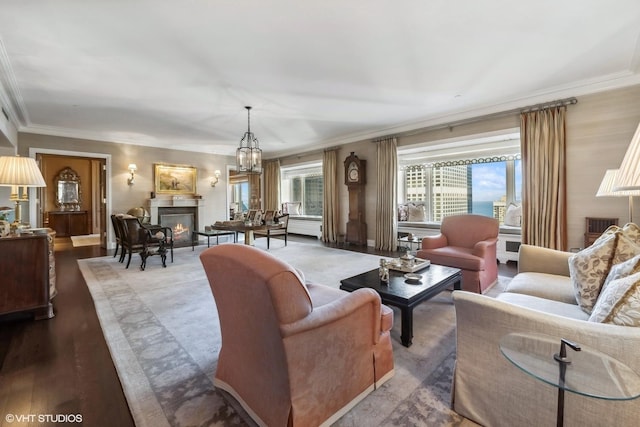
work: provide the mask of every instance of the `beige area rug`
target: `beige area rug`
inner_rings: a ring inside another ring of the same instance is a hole
[[[100,245],[100,234],[91,234],[88,235],[71,236],[71,239],[73,247],[87,246]]]
[[[162,269],[159,259],[150,258],[145,272],[135,268],[138,258],[128,270],[111,256],[77,261],[94,299],[99,318],[130,407],[137,426],[208,426],[247,425],[247,417],[235,402],[226,400],[212,384],[220,348],[219,324],[215,304],[198,255],[207,246],[198,246],[194,252],[189,248],[176,249],[174,263]],[[396,371],[394,377],[367,397],[337,422],[335,426],[445,426],[474,425],[450,410],[450,390],[455,354],[455,318],[450,291],[445,291],[414,310],[414,344],[408,349],[400,344],[399,312],[395,310],[396,320],[392,333]],[[282,240],[272,240],[269,252],[303,271],[307,280],[337,287],[341,279],[378,267],[380,257],[313,245],[291,242],[285,248]],[[258,239],[256,245],[266,250],[266,239]],[[504,286],[508,279],[502,279],[493,292]]]

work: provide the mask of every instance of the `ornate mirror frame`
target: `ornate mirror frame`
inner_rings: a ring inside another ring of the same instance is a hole
[[[65,167],[58,174],[55,179],[56,192],[55,205],[62,211],[79,211],[82,200],[81,184],[79,174],[69,167]]]

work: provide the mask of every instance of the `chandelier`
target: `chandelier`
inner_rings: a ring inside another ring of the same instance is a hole
[[[260,174],[262,171],[262,166],[261,161],[262,151],[259,147],[258,141],[250,130],[250,114],[251,106],[245,106],[248,114],[248,128],[240,142],[240,146],[236,149],[236,156],[237,172],[251,174]]]

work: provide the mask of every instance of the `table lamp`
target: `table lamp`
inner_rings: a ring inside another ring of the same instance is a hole
[[[28,201],[27,187],[46,187],[46,183],[34,158],[15,156],[0,156],[0,186],[11,186],[10,200],[15,202],[15,220],[13,225],[17,226],[22,224],[20,201]],[[22,186],[22,192],[19,190]]]
[[[640,195],[640,189],[630,190],[614,190],[619,169],[610,169],[605,171],[605,174],[595,197],[623,197],[628,196],[629,202],[629,222],[633,222],[633,196]]]

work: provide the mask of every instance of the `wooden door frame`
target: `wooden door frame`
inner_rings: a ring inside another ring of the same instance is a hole
[[[115,247],[114,242],[114,233],[111,226],[109,226],[110,222],[108,213],[111,212],[111,155],[103,153],[96,153],[65,150],[29,147],[29,156],[35,159],[37,154],[49,154],[65,156],[93,158],[105,159],[106,168],[106,180],[105,184],[106,192],[105,197],[106,201],[102,221],[105,226],[106,234],[106,249],[112,249]],[[29,203],[29,216],[31,224],[40,224],[38,219],[37,208],[37,203]]]

